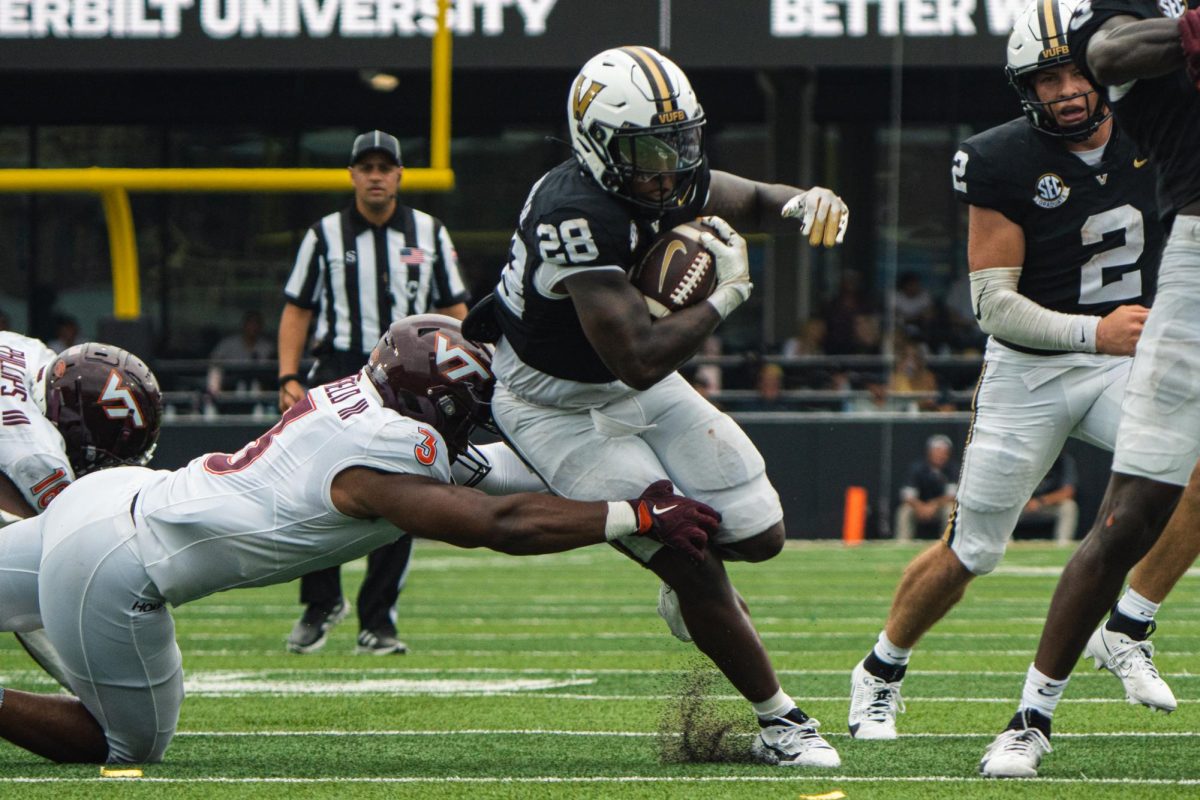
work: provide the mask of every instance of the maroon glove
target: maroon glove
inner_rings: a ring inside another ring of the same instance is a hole
[[[720,514],[703,503],[675,494],[670,480],[661,480],[652,484],[636,499],[627,501],[633,508],[638,524],[637,535],[647,535],[669,547],[682,551],[698,562],[704,560],[708,536],[715,534],[721,518]]]
[[[1185,60],[1185,67],[1189,78],[1200,92],[1200,9],[1191,9],[1183,14],[1178,23],[1182,48]]]

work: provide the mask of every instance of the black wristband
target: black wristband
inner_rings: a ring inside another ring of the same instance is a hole
[[[302,386],[305,386],[304,377],[297,373],[293,373],[279,376],[278,380],[279,388],[281,389],[288,383],[293,381],[301,383]]]

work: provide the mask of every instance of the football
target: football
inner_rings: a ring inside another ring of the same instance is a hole
[[[712,229],[697,221],[682,224],[660,235],[631,273],[630,278],[634,286],[642,292],[651,315],[657,318],[703,301],[711,294],[716,284],[716,268],[712,254],[701,245],[700,237],[703,232],[716,233]]]

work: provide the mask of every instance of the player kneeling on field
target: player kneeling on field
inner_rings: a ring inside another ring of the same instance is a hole
[[[160,761],[174,733],[183,696],[183,673],[169,605],[175,606],[222,590],[287,582],[306,572],[356,558],[403,535],[420,535],[463,547],[486,547],[517,556],[557,552],[631,535],[645,535],[701,561],[720,516],[705,504],[674,495],[669,481],[657,481],[633,501],[577,502],[537,493],[495,497],[452,482],[451,464],[470,461],[477,475],[488,466],[468,440],[475,426],[490,424],[491,352],[463,337],[457,320],[424,314],[393,323],[359,374],[312,389],[272,428],[235,454],[208,453],[175,472],[122,467],[88,476],[66,489],[46,514],[17,524],[5,532],[33,545],[8,551],[0,562],[0,595],[27,598],[26,608],[0,608],[0,630],[20,624],[42,626],[61,655],[77,699],[0,690],[0,737],[56,761],[131,763]]]

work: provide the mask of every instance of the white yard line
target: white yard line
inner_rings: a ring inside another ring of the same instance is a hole
[[[153,777],[126,779],[133,783],[192,784],[498,784],[654,784],[796,783],[801,782],[826,785],[840,783],[956,783],[997,785],[996,780],[991,778],[942,775],[872,777],[857,775],[816,775],[809,773],[800,775],[773,776],[751,775],[721,776],[542,776],[520,777],[492,776],[309,777],[235,777],[207,776],[183,778]],[[1127,785],[1150,786],[1200,786],[1200,779],[1160,779],[1082,778],[1040,778],[1027,780],[1029,785]],[[120,780],[96,777],[18,777],[0,779],[0,783],[29,784],[86,783]]]

